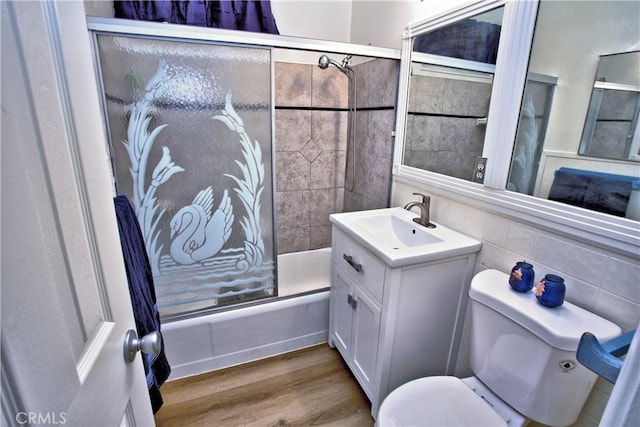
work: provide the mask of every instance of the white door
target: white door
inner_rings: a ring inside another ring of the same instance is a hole
[[[126,330],[135,328],[112,201],[112,189],[92,58],[82,2],[9,2],[1,1],[2,58],[1,189],[1,252],[2,425],[62,424],[84,426],[153,425],[153,419],[140,355],[129,365],[123,358],[123,341]]]

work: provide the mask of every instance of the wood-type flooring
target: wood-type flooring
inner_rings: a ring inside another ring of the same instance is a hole
[[[325,343],[308,348],[258,361],[165,383],[161,388],[164,404],[155,417],[158,427],[191,426],[310,426],[369,427],[375,425],[370,413],[371,406],[364,393],[337,351]]]

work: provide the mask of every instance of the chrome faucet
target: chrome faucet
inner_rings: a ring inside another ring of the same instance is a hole
[[[409,210],[417,206],[420,210],[420,216],[413,219],[413,221],[423,226],[430,228],[435,228],[437,225],[430,223],[430,196],[422,194],[423,193],[414,192],[413,195],[417,195],[423,197],[421,202],[416,201],[410,202],[403,208]]]

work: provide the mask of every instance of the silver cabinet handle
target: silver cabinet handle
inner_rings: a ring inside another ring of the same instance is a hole
[[[361,272],[362,270],[362,265],[354,261],[352,256],[345,254],[343,254],[343,259],[353,268],[358,272]]]
[[[161,334],[156,331],[150,333],[139,339],[135,330],[130,329],[125,333],[124,344],[124,358],[127,363],[131,363],[135,358],[137,352],[140,351],[147,354],[160,354],[162,341]]]

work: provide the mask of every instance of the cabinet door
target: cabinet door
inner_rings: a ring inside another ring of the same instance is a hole
[[[332,338],[334,343],[344,358],[348,361],[350,357],[352,335],[353,309],[351,305],[354,287],[346,276],[341,272],[339,268],[334,268],[332,284],[331,285],[331,307],[333,316],[330,324]]]
[[[363,293],[356,286],[353,314],[353,320],[354,324],[353,333],[353,343],[352,354],[354,374],[359,380],[366,393],[372,398],[373,387],[372,387],[375,375],[378,349],[381,310]]]

